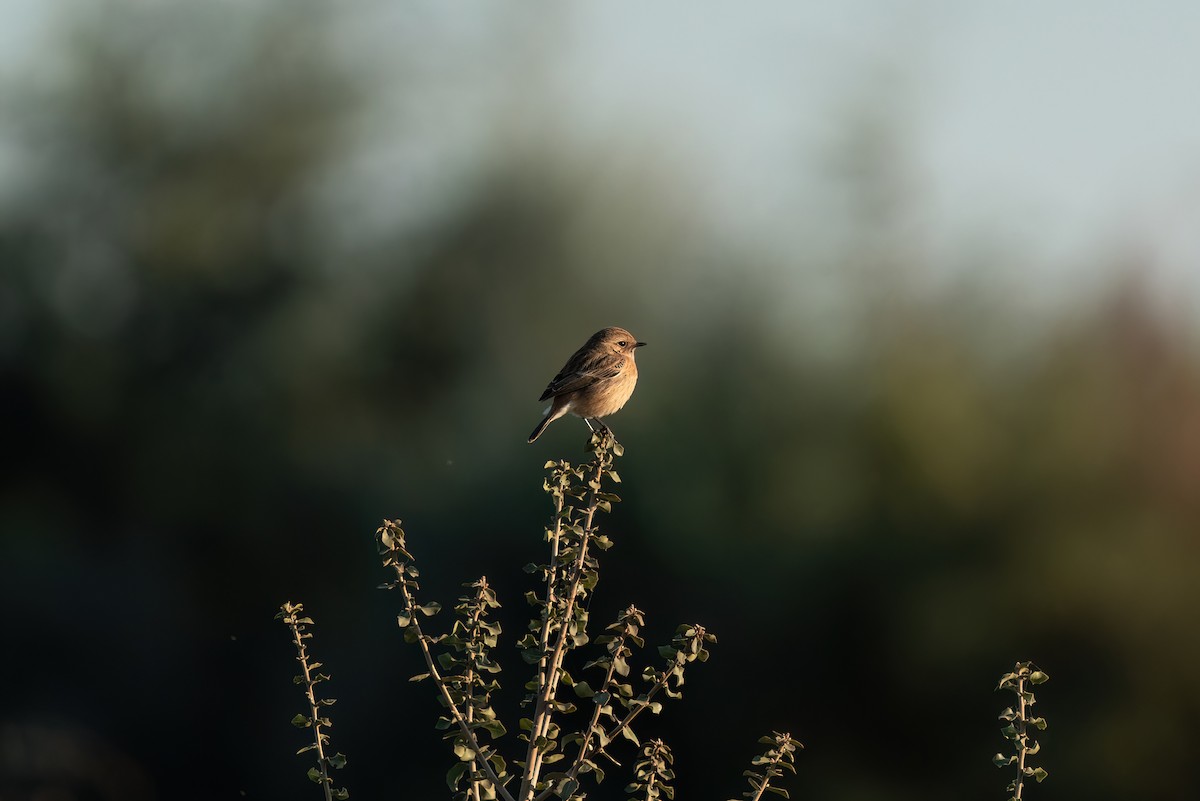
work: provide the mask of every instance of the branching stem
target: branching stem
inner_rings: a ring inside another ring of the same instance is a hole
[[[563,612],[557,614],[553,611],[555,602],[554,587],[560,570],[559,547],[561,532],[561,513],[563,502],[561,495],[556,503],[552,561],[547,580],[547,594],[539,645],[543,655],[539,662],[538,681],[538,692],[529,740],[525,774],[520,793],[522,801],[533,800],[542,765],[543,752],[538,743],[549,731],[557,691],[578,595],[593,529],[594,516],[599,504],[598,496],[605,465],[605,459],[597,451],[595,460],[589,500],[583,520],[583,532],[578,553],[566,574],[569,579]],[[559,626],[553,650],[549,650],[552,617],[558,617]]]
[[[784,752],[780,750],[771,760],[766,767],[763,780],[750,800],[751,801],[760,801],[767,789],[773,776],[781,775],[782,771],[779,766],[784,756]]]
[[[467,689],[468,700],[465,718],[468,728],[474,721],[474,704],[469,701],[478,671],[476,652],[470,648],[467,653],[467,670],[464,676],[464,682]],[[483,596],[486,590],[486,576],[481,581],[481,585],[477,594],[477,603],[467,623],[467,631],[473,632],[477,630],[484,606]],[[471,784],[471,798],[475,801],[481,801],[480,783],[472,778]],[[473,777],[477,774],[479,758],[471,759],[471,773]],[[497,783],[493,776],[493,784]]]
[[[479,761],[498,794],[506,801],[517,801],[500,782],[490,761],[493,750],[485,751],[476,738],[468,719],[459,708],[449,691],[447,683],[441,674],[429,647],[429,636],[422,631],[419,624],[417,606],[401,567],[396,567],[399,578],[397,584],[402,591],[406,611],[417,634],[417,641],[432,679],[437,687],[446,706],[468,745],[479,757]]]

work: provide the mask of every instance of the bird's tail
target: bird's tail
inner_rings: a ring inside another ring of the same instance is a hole
[[[535,428],[529,436],[527,442],[532,443],[540,436],[552,421],[555,418],[550,414],[548,412]]]

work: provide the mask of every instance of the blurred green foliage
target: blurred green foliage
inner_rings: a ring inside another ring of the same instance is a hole
[[[1020,299],[961,286],[934,293],[913,277],[928,255],[904,234],[905,194],[877,156],[875,137],[847,135],[849,169],[829,179],[846,201],[810,250],[742,238],[705,211],[673,168],[618,158],[626,142],[586,145],[514,122],[497,102],[494,148],[445,178],[396,168],[370,150],[382,140],[408,142],[410,117],[385,125],[378,106],[395,92],[421,113],[421,71],[376,76],[360,68],[323,5],[273,2],[245,8],[109,3],[64,19],[62,36],[21,82],[5,86],[0,134],[8,166],[0,203],[0,391],[7,417],[0,501],[6,640],[0,794],[21,798],[55,785],[69,798],[194,798],[198,766],[224,766],[203,794],[299,795],[289,731],[275,725],[290,703],[286,647],[268,621],[280,598],[301,594],[325,623],[322,657],[340,669],[338,744],[356,757],[347,780],[364,797],[439,792],[440,773],[420,771],[436,712],[391,685],[415,671],[373,589],[373,521],[397,513],[431,539],[421,547],[435,598],[486,570],[502,600],[519,595],[541,531],[540,466],[548,456],[577,453],[587,429],[567,423],[530,449],[524,442],[544,380],[591,330],[618,323],[647,341],[638,393],[612,424],[628,448],[611,570],[597,592],[600,619],[633,600],[665,621],[695,617],[721,634],[725,656],[696,685],[741,683],[744,698],[685,710],[669,722],[684,797],[709,787],[694,762],[735,783],[742,755],[714,736],[785,728],[809,745],[795,797],[945,800],[994,788],[994,698],[983,691],[998,667],[1028,656],[1056,675],[1045,761],[1058,798],[1187,798],[1199,780],[1200,648],[1193,617],[1200,606],[1200,378],[1193,332],[1155,314],[1136,281],[1079,291],[1080,303],[1051,319],[1027,319]],[[393,215],[363,173],[407,199]]]

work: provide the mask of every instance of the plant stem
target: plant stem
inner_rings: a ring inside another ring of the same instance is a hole
[[[615,724],[611,730],[604,735],[604,740],[609,743],[624,730],[630,727],[634,719],[645,709],[649,707],[649,703],[660,690],[664,688],[669,680],[669,673],[665,670],[661,677],[646,695],[646,703],[635,707],[629,711],[621,721]],[[571,778],[576,778],[585,756],[581,746],[580,755],[567,773]],[[553,793],[553,788],[547,788],[535,797],[533,801],[544,801]],[[595,748],[588,756],[602,752],[603,748]]]
[[[780,773],[778,766],[783,757],[782,748],[767,766],[763,774],[763,779],[762,784],[758,787],[756,792],[751,801],[759,801],[767,789],[773,776]]]
[[[516,801],[499,780],[489,760],[491,751],[485,753],[474,734],[467,719],[455,703],[438,669],[429,647],[428,638],[420,628],[415,600],[410,591],[402,569],[396,568],[400,579],[398,583],[404,597],[406,612],[410,617],[411,625],[415,627],[418,642],[431,677],[438,688],[447,708],[469,746],[480,757],[479,761],[497,793],[507,801]]]
[[[602,704],[595,704],[592,717],[585,731],[578,755],[567,773],[570,777],[575,778],[583,763],[590,756],[589,749],[599,725],[599,720],[602,713]],[[601,687],[601,692],[608,692],[614,676],[616,665],[616,656],[611,660]],[[611,652],[615,655],[620,654],[626,640],[626,635],[622,633],[616,642],[616,648]]]
[[[544,713],[544,702],[545,688],[548,678],[548,659],[550,655],[549,644],[553,619],[552,609],[556,599],[556,589],[560,567],[559,557],[562,528],[562,512],[566,501],[561,491],[555,498],[554,525],[551,534],[551,559],[546,579],[546,596],[542,614],[542,621],[538,642],[540,653],[537,671],[537,698],[534,711],[526,760],[526,766],[519,794],[522,800],[529,798],[535,785],[535,777],[531,769],[535,755],[535,732]]]
[[[297,651],[297,660],[302,668],[304,680],[306,698],[309,704],[317,761],[321,776],[321,782],[326,801],[333,801],[331,786],[323,745],[319,709],[315,696],[314,684],[308,662],[306,649],[298,625],[294,620],[289,625]]]
[[[477,667],[474,650],[467,649],[467,670],[464,676],[464,682],[466,686],[467,699],[466,720],[468,727],[474,722],[474,705],[471,701],[473,687],[477,673]],[[481,577],[481,586],[477,593],[476,604],[465,630],[469,637],[473,638],[478,628],[479,619],[483,608],[483,594],[486,590],[486,577]],[[474,801],[481,801],[481,795],[479,782],[472,777],[471,784],[471,796]],[[470,773],[473,777],[477,774],[479,759],[471,759]]]
[[[1023,779],[1025,775],[1025,763],[1027,747],[1026,700],[1024,691],[1025,681],[1024,676],[1019,673],[1017,683],[1018,707],[1017,727],[1018,731],[1017,750],[1018,754],[1017,775],[1014,797],[1017,801],[1021,801],[1023,789]]]
[[[583,520],[583,532],[577,556],[571,564],[565,605],[559,619],[559,628],[554,648],[547,662],[545,656],[539,663],[539,691],[532,723],[525,775],[521,789],[521,801],[533,800],[541,769],[543,753],[537,742],[549,732],[552,715],[552,705],[556,697],[561,670],[583,573],[589,543],[593,533],[593,520],[599,503],[598,494],[604,468],[604,458],[597,452],[595,458],[595,469],[589,503]],[[550,619],[552,615],[552,585],[556,575],[558,534],[561,530],[561,521],[556,514],[554,559],[549,577],[541,645],[545,654],[550,634]]]

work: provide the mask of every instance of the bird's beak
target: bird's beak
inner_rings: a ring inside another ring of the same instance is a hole
[[[634,347],[642,347],[646,345],[648,343],[642,342],[637,342]]]

